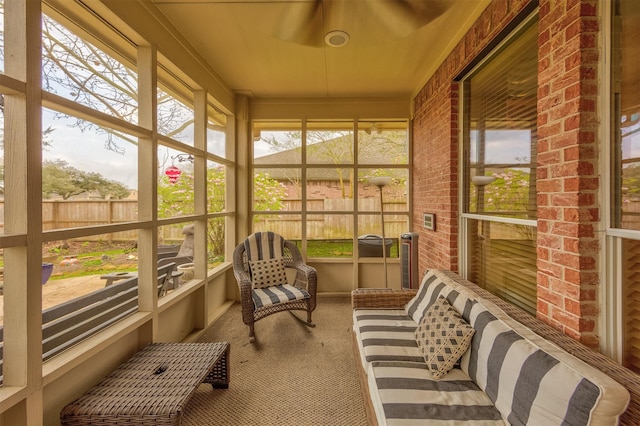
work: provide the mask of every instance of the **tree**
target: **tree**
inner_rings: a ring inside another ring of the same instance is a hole
[[[254,176],[254,211],[278,211],[285,207],[282,200],[286,197],[286,189],[283,184],[272,178],[267,173],[256,173]]]
[[[529,205],[529,196],[530,176],[528,172],[521,169],[508,168],[500,173],[494,172],[489,175],[497,178],[492,183],[483,187],[484,196],[483,213],[492,212],[509,213],[514,214],[528,211]],[[477,197],[478,191],[476,187],[472,184],[470,198],[470,211],[475,212],[477,207]]]
[[[65,200],[73,196],[94,191],[104,198],[109,198],[120,199],[129,195],[130,191],[122,184],[118,182],[106,179],[97,173],[82,171],[68,165],[65,161],[59,160],[55,161],[46,161],[43,163],[42,174],[43,185],[42,190],[43,194],[43,198],[50,198],[54,193],[60,196]]]
[[[133,67],[125,57],[107,53],[112,51],[105,45],[100,47],[98,39],[92,44],[77,35],[62,24],[43,14],[42,25],[42,40],[43,60],[42,85],[44,90],[70,99],[83,105],[129,122],[137,122],[138,111],[137,74]],[[158,132],[164,135],[179,138],[181,133],[193,123],[193,112],[169,94],[170,88],[158,89]],[[92,131],[105,136],[104,148],[124,155],[126,148],[120,141],[124,140],[137,146],[138,139],[128,135],[86,120],[76,119],[73,126],[85,131]],[[43,148],[50,146],[52,142],[46,137],[54,130],[51,126],[43,131]],[[0,59],[4,60],[4,39],[0,36]],[[4,114],[4,95],[0,94],[0,115]],[[4,1],[0,0],[0,19],[2,15]],[[0,135],[4,132],[3,120],[0,120]],[[0,164],[0,175],[4,176],[4,164]],[[4,179],[0,183],[0,192],[4,193]],[[109,192],[117,192],[114,188]],[[63,113],[56,116],[63,117]]]
[[[166,175],[161,177],[158,186],[159,199],[158,203],[159,217],[166,218],[192,214],[194,210],[193,171],[191,167],[183,167],[176,183],[171,183]],[[259,173],[254,177],[254,181],[256,210],[260,211],[279,210],[283,208],[282,200],[285,196],[285,187],[276,180],[263,173]],[[225,185],[226,179],[224,166],[207,169],[207,196],[209,212],[221,212],[225,210]],[[207,228],[209,261],[213,262],[219,259],[224,259],[224,218],[217,218],[210,221]]]
[[[353,132],[349,131],[319,131],[310,130],[306,132],[307,152],[307,158],[316,163],[333,165],[343,198],[353,198],[353,185],[347,190],[342,165],[351,163],[355,160]],[[408,160],[407,141],[407,135],[405,131],[387,131],[370,134],[359,132],[358,153],[360,164],[380,164],[384,163],[401,164],[406,164]],[[303,139],[300,131],[285,132],[284,138],[278,138],[272,135],[263,137],[264,142],[268,144],[274,152],[281,152],[289,150],[299,149],[299,142]],[[354,183],[353,169],[349,168],[349,181]],[[378,169],[373,175],[384,175],[384,171]],[[394,183],[401,184],[398,178],[394,176]],[[367,179],[361,175],[361,179]]]
[[[125,58],[118,58],[106,53],[107,47],[103,49],[84,40],[50,17],[43,15],[43,89],[63,96],[96,110],[116,117],[128,122],[137,122],[138,106],[137,72],[129,67]],[[193,123],[193,112],[183,105],[174,97],[169,94],[167,90],[158,90],[158,132],[167,136],[175,137]],[[103,127],[98,124],[78,119],[74,125],[84,131],[91,129],[105,135],[105,148],[123,154],[126,147],[119,145],[114,135],[133,144],[137,144],[137,138]]]

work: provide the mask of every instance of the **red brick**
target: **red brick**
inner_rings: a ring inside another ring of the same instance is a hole
[[[556,252],[552,254],[551,261],[555,264],[557,264],[575,269],[580,269],[580,265],[581,259],[577,254],[562,252]]]
[[[575,331],[579,331],[580,327],[580,319],[579,317],[566,312],[561,309],[553,309],[552,314],[552,319],[553,319],[560,323],[565,327]]]
[[[592,2],[585,1],[581,1],[579,2],[580,6],[580,16],[585,17],[596,17],[598,8],[597,1],[590,1]]]
[[[579,201],[578,193],[567,193],[569,194],[561,193],[555,193],[550,195],[552,205],[557,207],[570,206],[578,206],[578,199]]]
[[[537,309],[538,315],[541,315],[548,316],[549,308],[549,304],[544,301],[538,298],[537,303]]]
[[[581,34],[581,21],[575,21],[567,26],[564,34],[565,40],[569,40]],[[577,62],[579,63],[579,59]]]
[[[542,259],[537,259],[537,265],[538,273],[546,275],[550,278],[558,278],[562,276],[562,266],[552,262],[543,261]],[[553,257],[553,251],[550,251],[551,257]],[[548,282],[551,283],[551,281]]]
[[[537,291],[537,296],[538,300],[545,301],[552,305],[559,306],[562,304],[562,297],[556,293],[552,292],[545,288],[541,288],[539,287]]]
[[[564,280],[568,283],[574,284],[579,286],[581,284],[582,280],[582,274],[578,270],[567,268],[565,268],[564,273]]]
[[[563,241],[562,249],[570,253],[579,253],[580,251],[580,244],[579,239],[575,238],[564,237],[562,241]]]
[[[594,224],[582,224],[578,225],[578,237],[583,238],[592,238],[596,235],[595,234]]]
[[[562,243],[563,239],[555,235],[545,234],[547,235],[538,235],[537,240],[537,244],[539,248],[543,247],[547,249],[559,249],[562,247]]]
[[[538,220],[537,223],[537,231],[539,236],[542,233],[548,233],[551,226],[553,222],[544,220]]]
[[[598,291],[600,284],[600,274],[598,270],[589,271],[584,270],[580,272],[582,277],[582,281],[580,287],[581,294],[580,299],[587,301],[594,301],[598,296]]]
[[[556,220],[560,219],[560,210],[554,207],[547,208],[543,207],[539,207],[537,212],[539,220],[540,219],[545,219]]]
[[[550,260],[550,250],[539,243],[536,249],[537,254],[537,258],[541,260]]]
[[[600,311],[598,304],[592,302],[588,302],[583,300],[581,306],[580,315],[582,319],[581,321],[585,321],[584,324],[588,324],[593,323],[593,319],[599,315]],[[586,330],[588,329],[583,328],[582,331],[593,331],[593,329]]]
[[[537,185],[538,191],[538,193],[536,197],[538,207],[543,206],[548,206],[549,204],[549,196],[541,191]],[[539,184],[540,183],[536,184],[539,185]]]
[[[581,317],[581,307],[582,309],[581,303],[573,299],[564,297],[564,302],[564,307],[563,307],[566,312],[574,315],[578,317]]]

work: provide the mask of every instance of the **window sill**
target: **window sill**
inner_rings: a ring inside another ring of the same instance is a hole
[[[2,386],[0,389],[0,412],[3,413],[15,405],[23,401],[27,396],[27,388],[22,386]]]
[[[145,323],[151,321],[153,317],[152,312],[137,312],[95,335],[90,337],[51,359],[43,363],[43,387],[66,374],[73,369],[102,351],[107,349],[115,342],[140,327]],[[229,261],[220,265],[208,272],[207,280],[192,280],[158,300],[158,312],[164,311],[202,287],[211,279],[222,275],[233,266]]]

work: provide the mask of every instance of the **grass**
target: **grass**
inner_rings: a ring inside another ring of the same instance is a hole
[[[104,247],[104,250],[92,251],[78,254],[72,256],[78,262],[64,267],[62,264],[68,255],[59,253],[56,259],[51,262],[56,265],[53,273],[50,279],[54,280],[85,276],[90,275],[100,275],[115,272],[132,272],[137,270],[137,257],[129,259],[132,254],[134,257],[136,252],[129,247],[124,247],[110,248]],[[83,246],[81,248],[90,249],[90,246]]]
[[[353,257],[353,241],[349,239],[350,240],[335,239],[337,240],[307,240],[307,257],[312,258],[349,258]],[[398,247],[396,243],[391,245],[389,257],[392,258],[398,258]],[[300,246],[300,242],[296,241],[296,245]]]
[[[113,248],[102,246],[103,249],[73,255],[78,261],[77,265],[67,266],[61,266],[62,261],[71,254],[69,250],[58,250],[48,252],[58,257],[49,261],[56,265],[50,280],[70,278],[91,275],[101,275],[114,272],[132,272],[138,270],[137,259],[127,259],[128,256],[137,254],[136,250],[129,247],[117,247]],[[354,250],[352,239],[334,239],[332,240],[307,240],[307,258],[352,258]],[[398,244],[392,244],[389,257],[398,258]],[[82,244],[81,249],[91,249],[91,246]],[[300,241],[296,241],[296,245],[300,246]]]

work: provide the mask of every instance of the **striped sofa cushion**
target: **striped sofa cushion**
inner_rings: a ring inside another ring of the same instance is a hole
[[[614,424],[626,405],[623,391],[616,395],[616,389],[622,387],[608,377],[554,346],[504,314],[498,307],[492,306],[490,311],[482,304],[487,303],[474,301],[470,314],[470,323],[476,331],[470,349],[461,359],[461,368],[487,395],[508,423],[515,425],[537,424],[544,425],[567,425]],[[603,398],[602,389],[594,383],[604,383],[613,393]],[[598,405],[597,414],[593,415]]]
[[[427,310],[435,301],[440,296],[445,297],[450,304],[468,323],[469,317],[469,312],[472,305],[471,301],[477,297],[474,293],[468,290],[437,270],[431,270],[426,273],[416,294],[405,306],[406,314],[411,317],[417,325],[421,320]]]
[[[367,365],[373,361],[404,361],[424,363],[424,357],[418,348],[415,336],[416,323],[407,315],[403,309],[356,309],[353,313],[353,323],[363,368],[367,371]]]
[[[310,294],[306,290],[298,288],[294,286],[286,284],[287,285],[280,285],[253,289],[252,294],[253,301],[256,309],[270,306],[295,300],[301,300],[310,298]]]
[[[419,425],[469,424],[475,426],[493,426],[505,424],[499,412],[484,392],[460,369],[454,369],[441,379],[435,381],[424,364],[395,362],[374,362],[370,364],[367,377],[373,405],[379,425],[400,425],[404,426]]]

